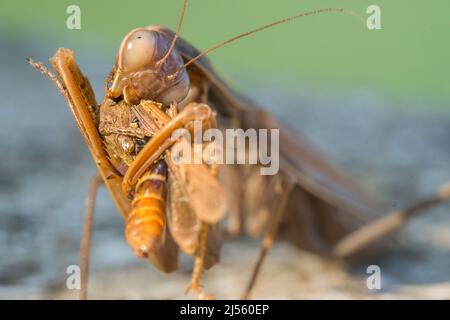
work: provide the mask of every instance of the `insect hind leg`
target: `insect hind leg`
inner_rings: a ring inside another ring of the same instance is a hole
[[[359,252],[363,249],[397,230],[403,226],[412,218],[427,211],[430,212],[430,209],[447,201],[450,199],[450,183],[447,183],[439,188],[435,195],[419,201],[400,211],[394,211],[363,226],[347,235],[338,241],[332,249],[330,254],[332,258],[343,259],[353,255]]]
[[[185,292],[193,291],[199,300],[209,300],[214,299],[214,297],[204,292],[201,287],[201,276],[203,272],[204,268],[204,260],[206,248],[207,235],[208,231],[208,224],[202,221],[201,228],[199,234],[199,243],[196,252],[194,260],[194,268],[192,274],[191,281]]]
[[[91,242],[93,226],[93,222],[95,210],[95,205],[98,188],[103,184],[103,180],[99,174],[92,176],[90,181],[89,186],[88,192],[86,200],[86,205],[84,222],[81,239],[80,250],[80,262],[81,282],[81,286],[79,294],[79,300],[86,300],[87,298],[89,267],[90,258]]]
[[[246,300],[250,298],[251,293],[254,287],[262,266],[266,258],[268,253],[272,246],[280,225],[284,213],[287,205],[290,194],[294,186],[293,180],[288,176],[285,182],[283,182],[279,187],[279,197],[273,214],[268,222],[269,229],[263,239],[262,244],[261,250],[256,263],[253,269],[251,277],[246,289],[241,297],[242,300]]]

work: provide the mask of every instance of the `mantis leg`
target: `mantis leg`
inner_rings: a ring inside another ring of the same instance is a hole
[[[201,228],[199,234],[198,246],[196,250],[194,262],[194,268],[192,274],[191,281],[187,289],[186,288],[186,293],[192,290],[196,295],[197,299],[203,300],[207,299],[208,300],[213,299],[213,296],[204,293],[201,287],[201,276],[204,270],[204,260],[206,248],[206,244],[208,228],[208,224],[202,221]]]
[[[127,197],[121,191],[121,185],[122,179],[110,163],[103,147],[103,143],[98,131],[93,115],[92,110],[98,107],[91,85],[88,80],[81,72],[75,60],[73,51],[68,49],[60,48],[50,60],[57,74],[57,76],[52,73],[43,63],[28,59],[29,63],[40,72],[50,78],[67,102],[79,129],[84,138],[97,167],[106,185],[109,190],[116,205],[125,219],[130,209],[130,202]]]
[[[266,258],[269,251],[273,244],[275,238],[284,213],[286,208],[290,193],[294,185],[294,183],[288,178],[286,183],[285,181],[281,187],[280,185],[280,195],[277,201],[275,208],[274,213],[268,223],[269,228],[262,242],[262,245],[259,256],[255,265],[253,269],[251,277],[246,289],[240,299],[248,300],[254,287],[262,266]]]
[[[436,194],[426,199],[419,201],[403,210],[393,212],[370,223],[347,235],[338,242],[333,248],[331,252],[331,257],[336,258],[346,258],[356,253],[385,236],[394,232],[404,225],[412,218],[450,199],[450,183],[442,186],[436,193]]]
[[[93,223],[95,208],[95,204],[98,188],[103,184],[103,180],[99,174],[92,176],[89,185],[88,194],[86,200],[86,205],[84,223],[81,240],[80,249],[80,260],[81,282],[81,286],[79,296],[79,300],[87,300],[88,283],[89,271],[90,254],[92,233],[93,227]]]
[[[122,189],[126,195],[137,182],[137,181],[151,165],[169,149],[176,141],[171,139],[171,135],[178,129],[182,128],[186,125],[193,121],[202,121],[202,123],[210,121],[214,115],[210,107],[205,104],[190,103],[176,116],[169,121],[145,146],[140,152],[129,167],[123,179]]]
[[[194,267],[192,275],[191,281],[186,291],[187,293],[191,290],[197,295],[197,299],[204,300],[209,300],[214,298],[214,297],[203,292],[201,285],[201,276],[204,270],[205,256],[207,243],[208,230],[209,226],[206,222],[202,221],[201,223],[201,227],[198,238],[198,246],[195,254]],[[213,176],[217,178],[219,173],[217,164],[211,164],[211,172]],[[215,125],[215,118],[213,118],[214,122]]]

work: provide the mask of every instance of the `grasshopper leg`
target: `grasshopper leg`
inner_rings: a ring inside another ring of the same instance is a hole
[[[196,251],[194,263],[194,268],[192,274],[191,282],[186,290],[186,294],[187,293],[192,290],[196,295],[197,299],[202,300],[210,300],[215,298],[211,295],[207,294],[202,290],[201,285],[201,276],[204,270],[204,264],[206,248],[206,244],[208,232],[208,224],[202,221],[201,228],[199,234],[198,247]],[[219,173],[217,164],[212,163],[211,168],[211,172],[215,178]]]
[[[177,130],[194,121],[202,121],[202,123],[209,123],[214,116],[214,114],[209,106],[205,104],[194,103],[190,103],[176,116],[169,121],[145,146],[140,152],[129,167],[123,179],[122,188],[125,194],[129,193],[131,189],[137,182],[144,172],[172,146],[175,141],[171,139],[171,135]]]
[[[196,296],[198,300],[209,300],[214,299],[214,297],[204,292],[201,286],[201,276],[204,270],[204,260],[206,248],[206,244],[208,228],[208,224],[202,221],[201,228],[199,234],[199,238],[198,245],[195,256],[194,264],[194,268],[192,274],[191,282],[186,290],[186,294],[187,293],[192,290]]]
[[[201,228],[199,234],[198,247],[196,251],[191,281],[186,291],[188,293],[191,289],[196,295],[197,299],[202,300],[210,300],[215,298],[211,295],[207,294],[202,290],[201,285],[201,276],[204,270],[204,263],[205,259],[206,245],[208,233],[208,224],[205,222],[201,222]],[[216,179],[219,174],[219,169],[217,164],[213,162],[210,168],[211,173]],[[213,127],[217,127],[216,119],[214,113],[208,121]]]
[[[165,124],[161,129],[146,145],[129,167],[124,177],[122,187],[123,192],[128,194],[142,174],[156,161],[163,155],[168,152],[170,148],[175,141],[171,139],[172,133],[176,130],[182,128],[189,123],[193,121],[200,121],[208,126],[216,126],[215,115],[207,104],[189,103],[178,115],[174,110],[174,118],[170,119],[166,119]],[[198,299],[212,299],[213,297],[204,293],[201,287],[201,276],[203,272],[208,228],[208,224],[202,221],[199,235],[198,246],[195,253],[194,268],[191,281],[187,291],[192,290],[196,295]],[[211,170],[214,176],[217,176],[218,170],[216,165],[212,165]]]
[[[242,300],[246,300],[250,298],[251,293],[254,287],[262,266],[272,245],[275,238],[284,213],[286,208],[290,193],[294,185],[293,181],[288,177],[287,181],[282,184],[279,191],[280,193],[274,212],[274,213],[268,223],[269,228],[262,242],[262,245],[259,256],[253,269],[251,277],[246,289],[241,297]]]
[[[80,248],[80,260],[81,282],[81,286],[79,294],[79,300],[86,300],[87,298],[89,268],[90,254],[92,233],[93,227],[93,222],[95,210],[95,204],[98,188],[103,184],[103,180],[99,174],[92,176],[90,181],[89,186],[88,192],[86,200],[86,206],[84,218],[84,223],[82,233]]]

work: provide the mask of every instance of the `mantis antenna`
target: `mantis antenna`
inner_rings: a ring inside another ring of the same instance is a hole
[[[157,63],[157,65],[161,66],[168,57],[173,50],[175,46],[177,40],[179,36],[181,31],[181,27],[183,22],[186,8],[187,4],[187,0],[184,0],[182,11],[180,16],[178,24],[176,33],[168,50],[164,57],[160,59]]]
[[[184,68],[188,66],[197,60],[208,54],[213,51],[239,39],[249,36],[253,34],[272,27],[281,24],[305,17],[319,14],[327,12],[338,12],[347,14],[355,17],[364,23],[364,20],[360,14],[356,12],[347,9],[341,8],[324,8],[306,12],[304,12],[261,26],[247,32],[243,33],[221,43],[215,45],[201,53],[184,64]],[[175,74],[180,71],[178,70]]]

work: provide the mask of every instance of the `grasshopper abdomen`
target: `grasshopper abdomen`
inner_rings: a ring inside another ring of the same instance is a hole
[[[155,246],[162,238],[166,221],[165,211],[166,203],[166,193],[167,167],[165,161],[160,161],[146,174],[140,178],[135,189],[135,194],[132,203],[132,209],[127,218],[125,232],[126,237],[129,244],[132,248],[137,257],[147,257],[149,253],[154,251]]]

